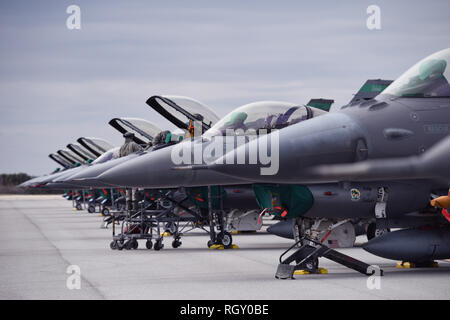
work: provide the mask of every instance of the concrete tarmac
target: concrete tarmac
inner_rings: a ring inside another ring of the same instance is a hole
[[[138,250],[110,250],[111,229],[100,229],[102,218],[97,214],[90,214],[85,211],[73,211],[71,203],[60,196],[0,196],[0,299],[253,299],[257,300],[266,299],[447,299],[450,295],[450,261],[440,261],[440,267],[431,269],[396,269],[396,262],[374,256],[357,247],[338,250],[370,264],[380,266],[386,274],[379,279],[380,288],[368,289],[368,277],[323,258],[319,259],[321,267],[327,268],[329,273],[320,275],[298,275],[295,280],[278,280],[274,278],[279,256],[293,242],[262,232],[252,234],[234,235],[234,241],[240,248],[236,250],[210,250],[205,246],[208,239],[205,233],[196,232],[185,236],[181,247],[176,249],[171,248],[172,239],[165,238],[165,249],[158,251],[145,249],[145,242],[141,242]],[[81,271],[80,289],[68,289],[68,267],[73,265]],[[358,237],[358,245],[364,241],[365,237]]]

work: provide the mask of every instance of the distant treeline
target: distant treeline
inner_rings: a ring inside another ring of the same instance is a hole
[[[20,184],[32,178],[32,177],[25,173],[16,173],[14,174],[0,174],[0,184],[3,186],[15,186]]]
[[[0,174],[0,194],[61,194],[61,191],[54,191],[37,188],[28,188],[24,189],[20,188],[17,188],[18,185],[34,177],[24,173],[16,173],[14,174]]]

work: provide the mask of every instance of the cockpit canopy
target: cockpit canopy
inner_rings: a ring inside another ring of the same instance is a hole
[[[450,48],[433,54],[420,61],[412,67],[391,84],[383,93],[400,97],[450,97],[450,86],[448,82],[450,78]]]
[[[162,131],[159,127],[148,121],[143,119],[137,118],[114,118],[108,123],[123,134],[127,132],[132,132],[135,136],[134,141],[139,144],[146,144],[149,142],[153,141],[153,139],[158,133]]]
[[[67,147],[70,150],[86,161],[89,160],[93,160],[97,158],[97,156],[92,153],[87,149],[83,147],[79,144],[68,144]]]
[[[166,95],[168,96],[152,96],[147,100],[147,104],[177,127],[186,130],[190,129],[189,128],[190,121],[200,121],[202,124],[203,130],[206,130],[219,121],[219,117],[210,108],[196,100],[187,97]]]
[[[259,130],[264,129],[268,132],[273,129],[280,129],[322,114],[326,114],[328,112],[316,108],[287,102],[271,101],[263,101],[248,104],[240,107],[231,112],[205,133],[205,137],[220,135],[239,134],[257,134]]]
[[[103,139],[90,137],[81,137],[76,141],[79,143],[93,154],[98,157],[99,156],[108,150],[114,147],[112,144]]]
[[[100,156],[95,160],[91,163],[93,164],[97,164],[106,162],[110,160],[115,159],[119,157],[119,153],[120,147],[115,147],[107,151]]]
[[[67,168],[72,167],[72,164],[67,160],[62,157],[58,154],[54,153],[50,153],[52,154],[49,154],[49,158],[56,162],[65,168]]]
[[[79,164],[85,163],[85,160],[84,160],[73,152],[67,149],[62,149],[64,150],[58,150],[57,153],[58,154],[62,157],[67,160],[72,164],[74,165],[78,163]]]

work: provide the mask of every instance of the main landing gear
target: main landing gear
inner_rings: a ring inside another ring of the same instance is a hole
[[[207,242],[207,247],[213,249],[213,246],[221,245],[224,249],[228,249],[232,248],[233,245],[232,240],[232,236],[229,232],[223,231],[225,232],[221,232],[215,235],[215,241],[212,240],[212,239]]]

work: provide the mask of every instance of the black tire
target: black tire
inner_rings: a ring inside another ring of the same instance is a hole
[[[112,241],[110,244],[110,248],[113,250],[116,250],[117,248],[117,242],[116,241]]]
[[[89,206],[87,211],[90,213],[95,213],[95,207],[93,206]]]
[[[152,250],[153,244],[151,240],[147,240],[146,243],[146,248],[150,250],[151,248]]]
[[[136,250],[136,248],[137,250],[139,245],[137,240],[135,239],[133,239],[132,244],[132,249]]]
[[[154,246],[154,250],[158,251],[162,249],[163,249],[164,245],[161,240],[157,240]]]
[[[209,248],[213,245],[215,244],[211,241],[213,240],[209,240],[207,243],[208,248]]]
[[[121,249],[122,251],[124,247],[124,243],[119,241],[118,243],[117,241],[117,248],[120,252]]]
[[[110,214],[108,213],[110,213],[108,208],[103,208],[102,210],[102,214],[106,216]]]
[[[175,240],[172,242],[172,246],[173,248],[177,248],[181,246],[182,242],[178,240]]]
[[[78,210],[82,210],[82,208],[81,204],[77,203],[76,205],[76,209]]]
[[[220,242],[225,248],[229,248],[231,247],[233,243],[232,236],[229,232],[223,232],[220,237]]]

